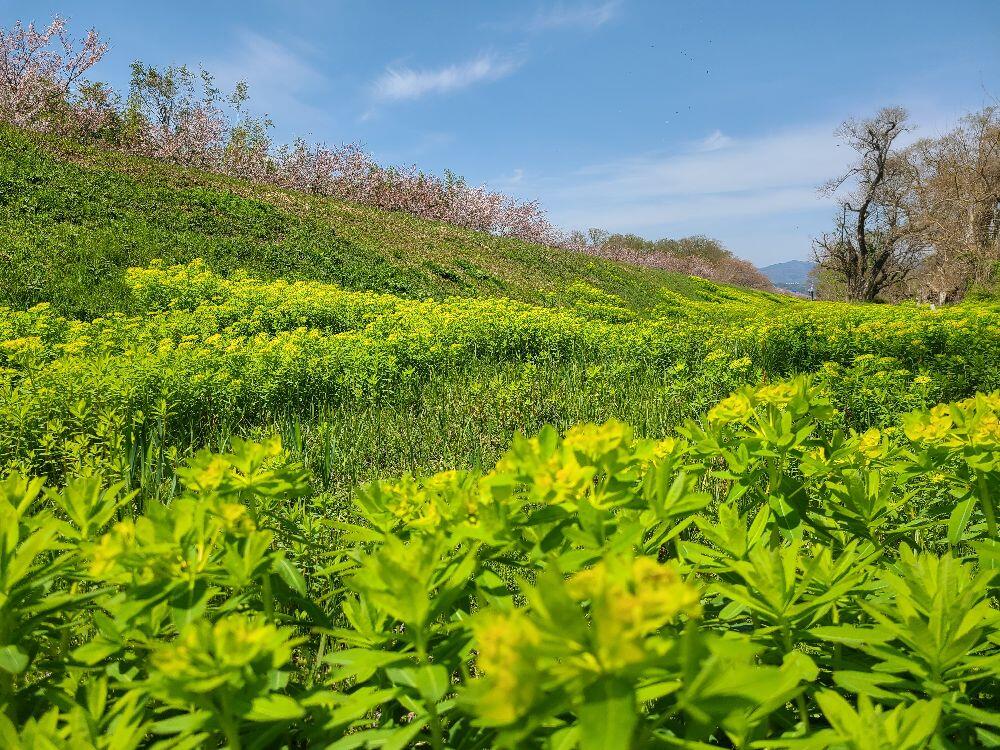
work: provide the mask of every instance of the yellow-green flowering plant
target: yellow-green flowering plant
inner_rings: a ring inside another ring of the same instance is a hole
[[[664,298],[659,312],[642,319],[584,284],[570,291],[568,306],[539,307],[503,299],[412,299],[344,290],[328,284],[223,277],[197,264],[131,270],[124,280],[134,309],[73,321],[48,307],[0,311],[0,685],[0,748],[576,747],[793,748],[994,746],[1000,731],[997,492],[1000,313],[986,304],[937,310],[802,303],[762,297],[695,282],[700,300]],[[446,452],[453,432],[464,435],[461,452]]]

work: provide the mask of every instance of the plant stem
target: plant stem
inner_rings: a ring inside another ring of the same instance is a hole
[[[262,597],[266,616],[269,622],[275,623],[275,613],[274,600],[270,572],[266,572],[264,576],[262,584]]]
[[[837,672],[840,668],[842,657],[842,643],[835,643],[834,647],[833,664],[833,670]],[[840,624],[839,611],[835,604],[832,609],[832,620],[835,626]]]
[[[810,724],[807,705],[804,697],[801,693],[796,697],[796,701],[804,735],[809,733]],[[794,649],[791,636],[791,631],[789,623],[783,619],[781,624],[786,655],[791,654]]]
[[[221,709],[217,713],[219,723],[222,728],[227,740],[229,750],[241,750],[241,743],[238,726],[233,720],[230,710],[229,701],[224,694],[221,700]]]
[[[327,640],[327,636],[324,632],[321,636],[316,656],[307,681],[307,688],[312,688],[319,665],[322,661],[325,652]]]
[[[978,484],[983,511],[986,519],[988,534],[991,539],[997,539],[997,528],[996,515],[985,474],[981,471],[977,471]]]
[[[430,720],[430,727],[432,738],[432,745],[435,750],[444,750],[445,746],[443,729],[440,717],[437,711],[436,705],[431,701],[426,701],[425,704]],[[416,646],[420,663],[424,665],[430,665],[430,659],[421,633],[417,638]]]

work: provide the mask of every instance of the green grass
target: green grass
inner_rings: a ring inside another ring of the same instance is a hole
[[[594,361],[576,357],[532,361],[474,362],[432,373],[381,399],[347,397],[335,404],[314,403],[298,408],[254,414],[254,419],[215,425],[211,432],[191,440],[180,434],[161,440],[154,429],[144,437],[131,467],[132,483],[145,497],[169,495],[177,488],[170,478],[173,469],[205,444],[217,451],[228,450],[232,436],[262,439],[279,434],[287,451],[308,469],[312,487],[331,501],[327,507],[336,513],[348,509],[351,492],[358,484],[407,472],[420,476],[454,468],[477,469],[493,466],[508,448],[514,433],[533,434],[549,423],[564,431],[575,424],[619,419],[635,426],[638,434],[661,438],[671,433],[675,425],[704,413],[720,396],[728,393],[740,379],[684,379],[649,363]]]
[[[125,268],[146,265],[155,258],[173,264],[201,258],[222,275],[244,270],[260,278],[314,279],[353,289],[388,292],[408,297],[503,296],[541,305],[572,304],[594,294],[634,314],[645,315],[668,299],[706,299],[724,289],[693,278],[493,236],[403,214],[249,184],[208,173],[16,131],[0,125],[0,261],[5,269],[0,282],[0,304],[22,309],[44,301],[70,316],[86,318],[129,306],[120,277]]]

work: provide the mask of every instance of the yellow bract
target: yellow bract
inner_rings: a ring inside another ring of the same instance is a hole
[[[646,659],[645,638],[676,618],[680,613],[695,617],[700,611],[700,596],[697,589],[681,580],[676,570],[645,557],[639,557],[630,561],[612,557],[591,568],[571,577],[567,585],[570,596],[581,602],[589,602],[593,632],[593,651],[588,655],[594,669],[601,672],[617,670]]]
[[[752,414],[753,408],[750,399],[746,394],[741,393],[732,395],[710,409],[708,413],[709,421],[723,424],[745,420]]]
[[[523,610],[516,610],[509,612],[489,612],[476,619],[472,628],[477,650],[477,669],[483,673],[483,690],[477,700],[477,713],[490,724],[503,725],[512,723],[527,712],[539,695],[540,686],[537,676],[539,654],[538,649],[542,641],[542,633]]]

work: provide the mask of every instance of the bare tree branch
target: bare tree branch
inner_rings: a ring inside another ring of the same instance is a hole
[[[894,149],[897,139],[909,130],[906,110],[896,107],[881,109],[874,117],[864,120],[848,120],[836,130],[837,135],[857,153],[858,158],[843,175],[828,182],[820,190],[837,197],[839,206],[835,230],[814,240],[814,256],[822,266],[843,278],[849,299],[871,301],[884,292],[901,283],[917,268],[924,252],[924,244],[916,225],[911,222],[908,209],[908,197],[912,183],[912,170],[905,158]]]

